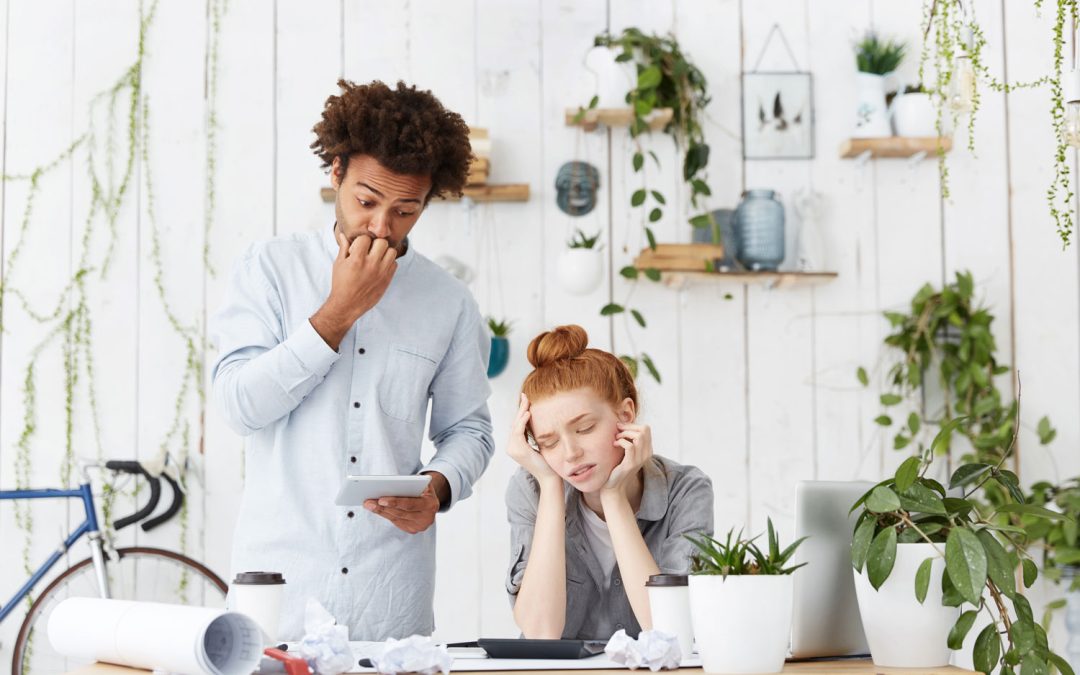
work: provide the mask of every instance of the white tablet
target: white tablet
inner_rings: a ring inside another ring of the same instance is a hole
[[[362,506],[365,500],[383,497],[419,497],[430,482],[430,476],[422,475],[399,476],[395,475],[368,475],[366,476],[348,476],[341,487],[335,501],[336,505],[349,506]]]

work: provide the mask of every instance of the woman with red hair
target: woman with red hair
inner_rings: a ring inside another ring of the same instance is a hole
[[[511,560],[507,584],[516,622],[526,638],[607,639],[620,628],[632,636],[652,627],[645,583],[651,574],[687,574],[692,549],[685,534],[713,533],[713,497],[711,481],[702,471],[653,454],[650,426],[638,423],[639,405],[634,378],[624,363],[608,352],[587,348],[588,336],[582,327],[570,324],[536,336],[528,347],[528,359],[535,369],[525,378],[507,452],[521,467],[511,479],[505,498],[512,531]]]

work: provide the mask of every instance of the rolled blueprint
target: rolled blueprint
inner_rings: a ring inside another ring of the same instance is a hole
[[[104,662],[140,668],[178,673],[218,675],[248,675],[258,666],[262,650],[262,638],[258,625],[248,616],[219,609],[146,602],[74,597],[64,600],[53,610],[47,626],[49,640],[56,651],[70,658]]]

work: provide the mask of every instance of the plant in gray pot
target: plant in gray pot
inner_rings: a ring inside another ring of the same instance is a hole
[[[1068,661],[1074,670],[1080,668],[1080,525],[1080,476],[1056,485],[1046,482],[1037,482],[1031,486],[1029,502],[1061,512],[1067,519],[1042,519],[1025,515],[1020,519],[1029,541],[1038,542],[1043,547],[1042,566],[1044,576],[1063,586],[1065,597],[1054,600],[1047,607],[1047,619],[1055,610],[1066,608],[1065,622],[1069,637],[1066,649]],[[1043,624],[1048,625],[1049,621],[1044,619]]]
[[[698,549],[692,559],[689,581],[692,627],[705,673],[777,673],[783,669],[789,643],[793,595],[792,572],[806,564],[787,566],[802,538],[782,550],[770,518],[768,522],[767,550],[763,551],[754,543],[757,538],[745,539],[732,528],[723,542],[703,534],[700,538],[687,537]]]
[[[1047,673],[1052,665],[1065,675],[1073,675],[1067,661],[1049,649],[1046,633],[1034,618],[1030,604],[1017,586],[1018,575],[1029,588],[1039,573],[1024,547],[1024,530],[1010,523],[1013,514],[1043,519],[1064,519],[1063,515],[1025,501],[1015,474],[1003,468],[1004,460],[995,465],[973,462],[961,463],[951,477],[950,488],[963,491],[959,497],[946,496],[946,487],[926,475],[935,452],[951,433],[950,425],[962,423],[962,418],[946,424],[923,455],[907,458],[890,478],[878,484],[859,499],[851,510],[860,512],[853,535],[852,558],[861,617],[875,666],[884,667],[937,667],[949,664],[951,649],[960,649],[981,612],[992,618],[978,633],[971,652],[975,669],[988,674],[1000,667],[1002,675],[1021,673]],[[1011,498],[982,513],[973,496],[989,483],[999,485]]]

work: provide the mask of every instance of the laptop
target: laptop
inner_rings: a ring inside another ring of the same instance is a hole
[[[868,655],[869,651],[858,610],[850,552],[854,523],[858,512],[849,516],[850,507],[875,484],[863,481],[799,481],[796,490],[795,537],[809,537],[798,548],[792,560],[796,564],[804,562],[809,563],[794,573],[794,592],[790,658],[794,660],[811,658]]]

